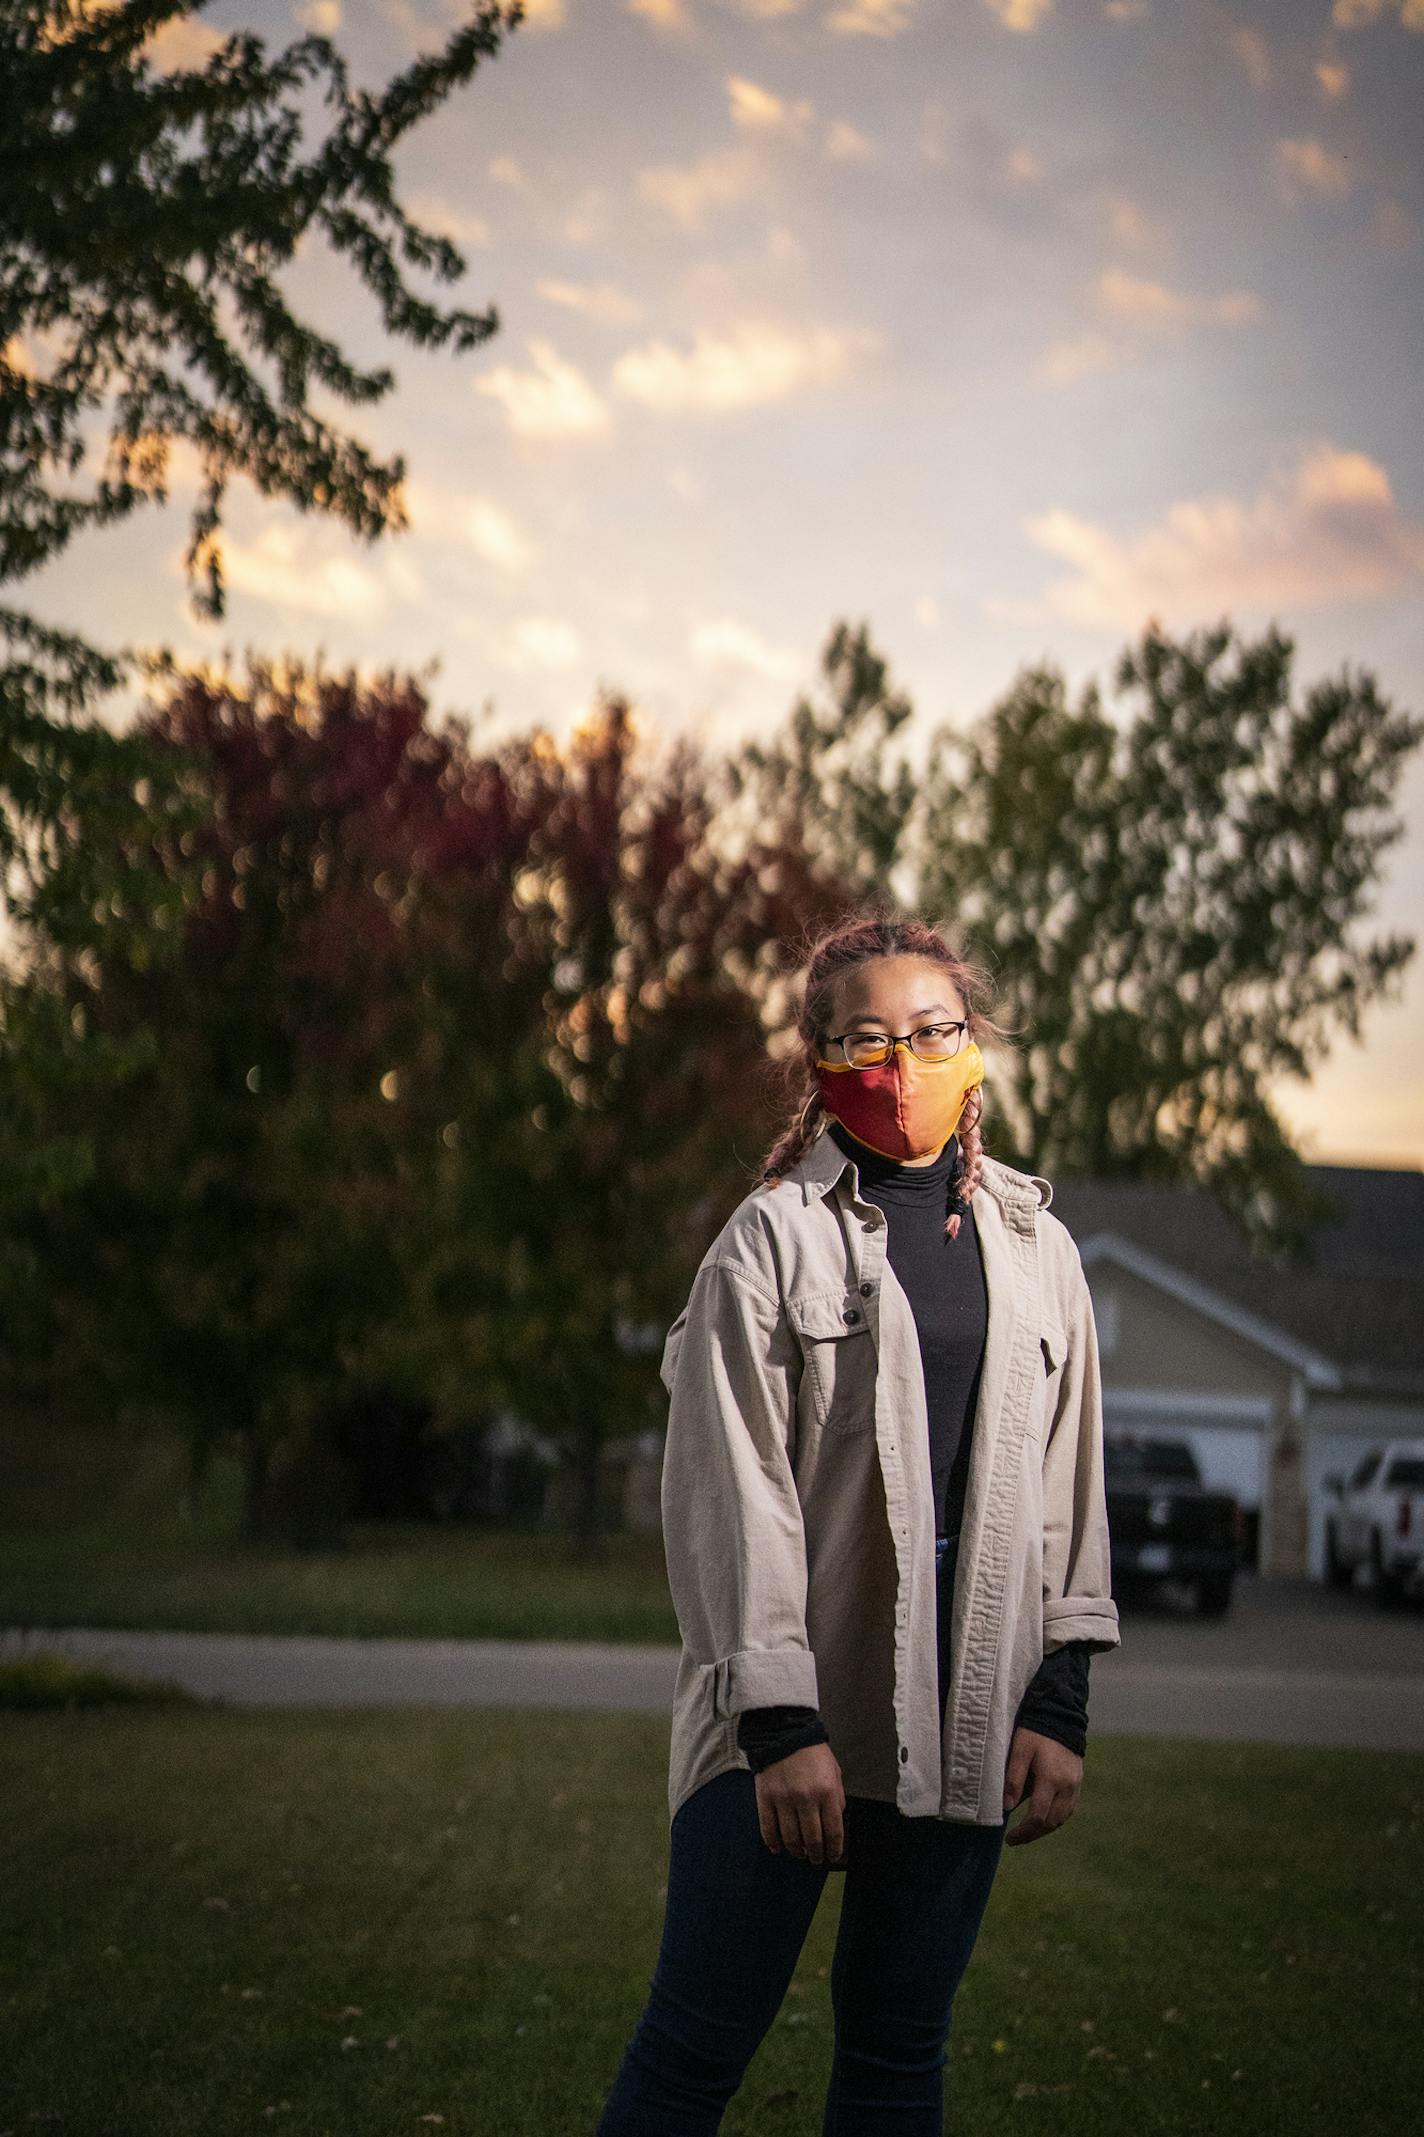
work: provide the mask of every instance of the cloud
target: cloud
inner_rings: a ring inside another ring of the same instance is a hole
[[[342,0],[301,0],[295,11],[297,19],[305,28],[327,36],[334,36],[342,25],[343,11]]]
[[[625,0],[628,12],[645,20],[656,30],[665,34],[686,37],[693,32],[693,19],[684,0]]]
[[[919,154],[924,161],[936,165],[946,165],[949,159],[948,138],[948,117],[944,104],[937,97],[930,97],[923,107],[920,117],[917,136]]]
[[[1322,58],[1315,65],[1315,76],[1322,93],[1327,100],[1334,101],[1344,96],[1348,90],[1351,78],[1351,69],[1344,63],[1331,58]]]
[[[730,115],[734,125],[748,132],[778,136],[795,140],[803,138],[814,117],[814,107],[810,99],[801,99],[793,104],[745,77],[731,76],[727,81],[730,104]]]
[[[645,306],[610,283],[588,285],[553,279],[536,282],[536,291],[547,300],[578,312],[601,325],[619,325],[631,323],[642,316]]]
[[[1090,629],[1136,631],[1149,614],[1179,626],[1222,611],[1256,610],[1268,612],[1384,598],[1424,583],[1424,526],[1408,519],[1395,500],[1386,471],[1366,455],[1321,442],[1303,454],[1294,469],[1277,473],[1253,501],[1218,493],[1178,503],[1135,540],[1122,541],[1106,528],[1059,507],[1024,522],[1034,545],[1069,562],[1074,574],[1049,586],[1040,601],[990,600],[989,613],[1015,622],[1056,620]]]
[[[976,208],[993,223],[1022,235],[1038,235],[1060,225],[1067,205],[1067,188],[1043,183],[1043,166],[1029,143],[1013,140],[997,123],[976,111],[958,126],[958,138],[950,148],[941,138],[941,152],[931,159],[951,165]]]
[[[1165,242],[1165,235],[1160,225],[1152,223],[1139,206],[1130,196],[1119,192],[1109,192],[1104,202],[1110,237],[1114,243],[1122,248],[1147,252],[1161,251]]]
[[[479,214],[455,207],[440,196],[427,193],[415,196],[409,203],[409,214],[417,224],[457,243],[487,245],[492,242],[492,229],[487,220]]]
[[[1086,375],[1115,368],[1127,361],[1130,352],[1124,343],[1112,341],[1097,331],[1089,329],[1054,343],[1041,355],[1034,367],[1033,374],[1038,383],[1052,387],[1065,386]]]
[[[1269,85],[1272,71],[1270,53],[1266,38],[1260,31],[1242,24],[1232,24],[1227,31],[1228,45],[1253,88],[1263,89]]]
[[[685,503],[701,503],[705,496],[704,486],[686,466],[680,463],[667,469],[668,486]]]
[[[823,152],[828,161],[866,163],[874,160],[877,152],[873,143],[850,122],[842,120],[828,123],[823,140]]]
[[[408,486],[408,504],[412,529],[417,535],[466,548],[511,578],[525,576],[536,561],[537,549],[498,500],[484,494],[467,495],[412,481]]]
[[[640,196],[684,230],[700,232],[709,209],[741,200],[753,193],[758,183],[759,166],[755,154],[739,144],[711,152],[692,165],[648,168],[638,173],[637,184]]]
[[[531,615],[515,620],[506,635],[503,664],[517,672],[525,670],[566,671],[583,658],[583,640],[576,628],[564,619],[548,616]]]
[[[804,12],[809,0],[722,0],[722,4],[728,7],[745,18],[757,21],[768,21],[785,18]]]
[[[177,17],[164,23],[144,42],[143,54],[161,74],[202,70],[212,54],[226,43],[228,33],[187,17]]]
[[[745,77],[731,76],[727,82],[732,122],[745,133],[800,143],[808,138],[815,119],[815,108],[811,99],[799,99],[792,103]],[[825,122],[821,146],[827,160],[864,163],[874,159],[873,145],[850,121]]]
[[[281,611],[322,616],[366,624],[380,621],[388,611],[392,590],[405,599],[423,599],[423,585],[409,557],[390,550],[384,556],[382,570],[374,571],[350,555],[336,552],[321,555],[318,540],[304,530],[274,523],[264,528],[250,544],[237,541],[225,533],[222,539],[223,567],[228,590],[246,593]],[[183,568],[175,553],[174,569]]]
[[[1367,26],[1386,14],[1397,13],[1403,26],[1411,30],[1424,32],[1424,0],[1334,0],[1331,19],[1337,27],[1348,29]]]
[[[563,235],[571,242],[581,244],[595,243],[608,233],[611,221],[611,202],[608,187],[594,184],[586,186],[565,217],[562,227]]]
[[[1353,178],[1347,159],[1327,149],[1315,138],[1298,138],[1277,140],[1273,152],[1273,166],[1279,190],[1286,201],[1294,206],[1306,194],[1333,201],[1343,198],[1351,189]]]
[[[886,38],[897,36],[910,29],[918,0],[848,0],[848,4],[839,7],[824,19],[825,27],[836,35],[864,35]]]
[[[1007,29],[1022,33],[1031,33],[1052,9],[1055,0],[985,0],[985,4]]]
[[[1098,292],[1103,309],[1111,316],[1146,330],[1158,331],[1201,321],[1237,324],[1257,319],[1262,309],[1259,298],[1250,291],[1235,291],[1216,296],[1195,296],[1110,268],[1099,277]]]
[[[511,430],[522,436],[548,438],[604,436],[611,427],[606,406],[576,367],[560,358],[551,343],[541,338],[531,338],[526,345],[535,365],[532,371],[518,372],[506,364],[474,380],[474,390],[497,401],[503,407]]]
[[[1120,330],[1115,335],[1090,327],[1052,344],[1037,361],[1033,374],[1040,385],[1063,387],[1086,375],[1116,368],[1141,356],[1146,340],[1177,334],[1197,325],[1241,325],[1255,321],[1263,311],[1259,297],[1246,290],[1206,296],[1192,294],[1116,269],[1107,269],[1099,277],[1095,294],[1099,309]]]
[[[1144,19],[1149,13],[1148,0],[1104,0],[1102,12],[1107,19],[1117,22],[1130,22]]]
[[[454,636],[477,646],[483,662],[515,674],[567,672],[585,659],[585,644],[581,633],[565,617],[534,613],[504,621],[493,619],[475,609],[452,616],[449,628]]]
[[[519,531],[509,514],[492,500],[478,497],[465,508],[469,544],[477,554],[511,575],[520,575],[528,570],[534,555],[533,546]]]
[[[1370,228],[1373,241],[1383,251],[1404,251],[1412,248],[1418,240],[1418,225],[1401,202],[1393,196],[1383,196],[1376,205]]]
[[[797,333],[774,325],[745,324],[725,331],[700,330],[692,350],[683,352],[662,339],[625,353],[613,367],[613,385],[626,396],[662,413],[725,411],[777,401],[803,389],[832,382],[847,373],[856,357],[879,349],[882,337],[870,330],[819,328]]]
[[[487,167],[488,176],[495,182],[517,190],[527,190],[529,182],[517,159],[508,155],[499,155],[489,160]]]
[[[734,667],[748,670],[767,680],[782,682],[793,681],[803,668],[802,658],[791,649],[773,647],[760,632],[732,617],[705,620],[695,625],[689,634],[688,653],[694,665],[701,669]]]

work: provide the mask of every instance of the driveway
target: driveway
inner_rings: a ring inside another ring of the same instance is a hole
[[[1340,1595],[1306,1582],[1268,1582],[1246,1577],[1228,1618],[1203,1622],[1171,1601],[1120,1599],[1123,1647],[1094,1661],[1090,1708],[1092,1733],[1162,1735],[1295,1744],[1424,1749],[1424,1608],[1384,1613],[1364,1594]],[[332,1638],[29,1628],[0,1630],[0,1658],[44,1648],[244,1705],[452,1704],[668,1712],[678,1651],[672,1647],[572,1643]]]

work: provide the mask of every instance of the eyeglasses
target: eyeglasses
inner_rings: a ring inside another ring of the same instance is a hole
[[[897,1036],[865,1031],[856,1031],[838,1035],[828,1035],[828,1044],[841,1043],[848,1061],[853,1067],[866,1068],[880,1064],[889,1059],[895,1046],[906,1043],[920,1059],[937,1060],[949,1058],[958,1053],[968,1026],[967,1019],[921,1027],[913,1033]]]

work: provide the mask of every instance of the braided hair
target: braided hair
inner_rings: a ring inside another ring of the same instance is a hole
[[[992,978],[984,967],[954,951],[940,927],[917,917],[871,916],[850,919],[821,934],[811,946],[796,1027],[802,1045],[790,1064],[787,1077],[796,1111],[760,1163],[758,1184],[774,1188],[817,1138],[828,1116],[816,1083],[815,1062],[833,1017],[837,984],[849,971],[872,958],[909,955],[939,964],[964,999],[970,1041],[985,1035],[1008,1036],[981,1006],[992,990]],[[954,1240],[983,1175],[982,1087],[975,1086],[967,1096],[959,1125],[959,1162],[950,1187],[945,1235]]]

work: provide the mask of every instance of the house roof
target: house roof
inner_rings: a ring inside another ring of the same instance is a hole
[[[1308,1164],[1304,1169],[1311,1183],[1329,1195],[1337,1214],[1309,1232],[1309,1262],[1279,1265],[1253,1256],[1240,1232],[1209,1192],[1194,1185],[1055,1180],[1052,1205],[1082,1250],[1092,1239],[1113,1238],[1130,1243],[1293,1341],[1334,1362],[1347,1386],[1376,1393],[1424,1393],[1424,1169]]]

